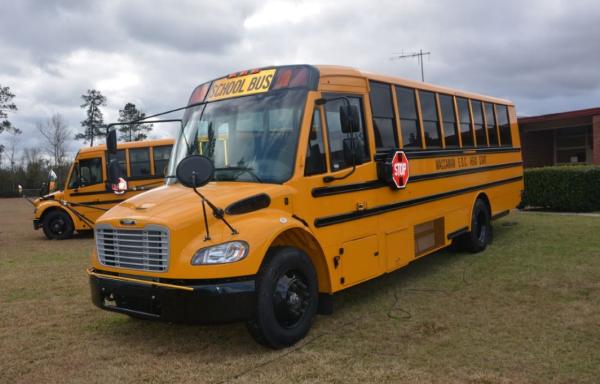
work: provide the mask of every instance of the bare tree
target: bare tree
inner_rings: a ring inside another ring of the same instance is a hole
[[[58,112],[49,118],[45,123],[38,123],[37,128],[45,140],[44,150],[52,157],[54,166],[61,166],[66,154],[66,143],[71,134],[71,132],[66,123],[64,118]]]
[[[8,141],[8,159],[11,171],[12,172],[16,171],[15,170],[16,163],[15,163],[18,139],[18,133],[12,133],[9,138]]]

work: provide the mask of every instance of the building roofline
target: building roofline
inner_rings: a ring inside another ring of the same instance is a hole
[[[519,117],[517,122],[520,124],[525,124],[543,122],[547,122],[551,121],[569,119],[586,117],[590,117],[600,115],[600,107],[596,108],[591,108],[564,112],[549,114],[535,116]]]

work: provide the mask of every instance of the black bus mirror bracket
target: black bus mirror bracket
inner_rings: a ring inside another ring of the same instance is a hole
[[[107,134],[106,140],[106,144],[107,150],[109,154],[114,155],[117,153],[117,141],[116,130],[110,130]]]

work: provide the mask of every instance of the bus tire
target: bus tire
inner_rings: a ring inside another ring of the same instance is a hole
[[[53,210],[44,216],[43,221],[43,231],[46,237],[50,240],[61,240],[69,238],[72,236],[74,230],[74,226],[72,221],[68,214],[61,210]]]
[[[316,273],[311,261],[306,254],[297,248],[286,246],[282,247],[275,247],[269,250],[257,276],[256,301],[254,317],[246,323],[250,333],[258,343],[274,349],[288,347],[305,337],[312,325],[318,306],[318,286]]]
[[[492,242],[492,231],[490,211],[488,205],[484,200],[479,198],[476,201],[473,208],[471,220],[471,231],[465,234],[459,239],[461,247],[460,248],[473,253],[477,253],[486,249],[487,245]]]

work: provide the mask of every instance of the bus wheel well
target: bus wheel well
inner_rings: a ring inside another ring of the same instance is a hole
[[[293,228],[285,231],[278,235],[271,244],[271,247],[280,246],[291,246],[299,249],[306,253],[312,262],[316,272],[319,288],[319,292],[331,292],[331,287],[329,273],[327,263],[323,252],[317,240],[309,233],[299,228]]]
[[[64,209],[57,207],[49,207],[44,211],[40,217],[40,221],[43,223],[44,220],[47,215],[52,212],[57,211],[62,211],[66,213],[70,216]]]
[[[491,218],[492,213],[491,204],[489,199],[487,195],[483,192],[481,192],[477,197],[475,200],[476,202],[479,198],[480,199],[485,202],[486,206],[487,206],[488,212]],[[473,205],[474,207],[474,204]]]

